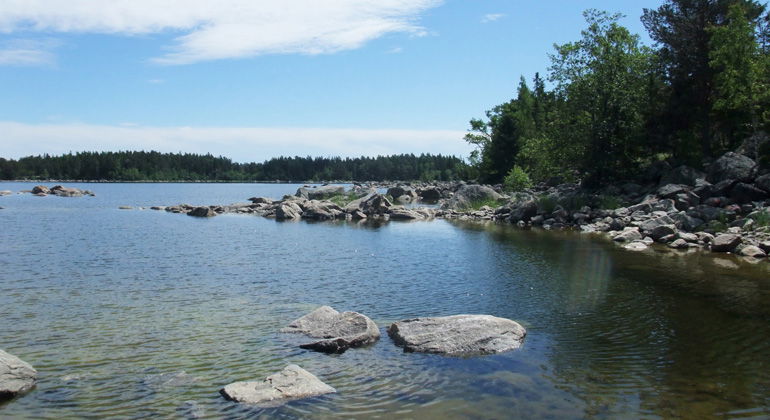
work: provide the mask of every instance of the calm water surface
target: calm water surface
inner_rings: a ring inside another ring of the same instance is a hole
[[[770,263],[753,265],[733,257],[655,251],[633,254],[592,236],[570,233],[523,231],[507,226],[450,223],[445,221],[384,224],[280,222],[247,215],[225,215],[206,220],[147,210],[117,210],[119,205],[228,204],[256,195],[277,198],[296,190],[297,185],[217,184],[67,184],[93,190],[97,197],[68,198],[16,195],[0,198],[0,347],[33,364],[41,374],[35,391],[0,406],[0,418],[183,418],[197,415],[207,418],[438,418],[769,418],[770,409]],[[529,330],[522,350],[477,359],[402,353],[383,331],[390,322],[408,317],[449,315],[459,313],[484,313],[516,319]],[[383,337],[375,346],[330,356],[296,348],[298,338],[276,332],[290,321],[323,304],[367,314],[382,327]],[[230,382],[265,378],[290,363],[297,363],[337,389],[338,394],[294,402],[279,408],[259,409],[225,401],[217,391]],[[0,183],[0,190],[28,190],[33,184]]]

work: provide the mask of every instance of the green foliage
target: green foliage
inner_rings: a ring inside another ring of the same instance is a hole
[[[471,156],[471,169],[482,181],[499,182],[517,165],[536,182],[556,176],[569,180],[582,180],[584,185],[599,184],[633,178],[640,167],[655,160],[656,156],[665,155],[674,163],[698,167],[741,144],[747,137],[770,131],[770,14],[764,5],[752,0],[664,0],[658,9],[645,9],[642,21],[656,44],[654,49],[641,45],[640,38],[618,23],[620,15],[592,10],[585,11],[587,27],[576,41],[554,46],[548,78],[555,87],[549,92],[537,74],[531,90],[522,78],[515,98],[488,111],[486,120],[474,119],[465,140],[476,147]],[[759,152],[760,165],[770,165],[770,145]]]
[[[613,210],[622,207],[624,207],[625,203],[620,197],[612,195],[602,195],[598,198],[598,202],[597,204],[599,209]]]
[[[518,191],[522,191],[532,186],[532,182],[527,172],[517,165],[514,165],[512,169],[508,173],[504,179],[503,185],[506,190],[515,192]]]
[[[726,222],[719,220],[712,220],[705,225],[704,231],[709,232],[717,233],[724,232],[726,231],[728,227]]]
[[[733,21],[734,28],[727,30],[721,40],[714,41],[712,37],[723,30],[718,28],[730,22],[729,16],[731,5],[743,8],[746,18],[754,25],[766,6],[752,0],[668,0],[658,8],[653,10],[645,9],[642,21],[659,48],[656,52],[661,74],[665,82],[660,92],[660,114],[654,118],[659,128],[659,135],[669,143],[676,154],[686,153],[691,161],[701,163],[703,158],[718,156],[733,144],[740,133],[732,132],[741,125],[735,121],[736,115],[715,112],[715,102],[725,98],[728,93],[723,89],[730,83],[740,83],[736,77],[722,75],[723,65],[741,67],[745,61],[745,54],[738,54],[734,59],[724,55],[734,53],[747,45],[740,37],[746,36],[739,28],[740,23]],[[739,97],[744,95],[740,86],[738,93]]]
[[[347,206],[350,202],[354,201],[359,198],[356,194],[351,192],[344,194],[340,194],[329,197],[327,200],[341,207]]]
[[[585,206],[589,206],[591,199],[590,195],[583,194],[570,194],[560,199],[558,203],[561,207],[570,212],[573,212],[578,210]]]
[[[651,67],[651,51],[640,46],[638,35],[632,35],[628,30],[617,23],[622,15],[609,15],[604,12],[590,10],[584,13],[589,26],[582,33],[582,38],[576,42],[556,46],[556,54],[552,55],[551,78],[556,84],[556,92],[564,104],[563,109],[571,118],[560,120],[562,139],[569,139],[570,149],[566,152],[582,172],[599,181],[614,179],[625,175],[632,166],[633,158],[641,152],[644,135],[644,105],[648,100],[647,86]]]
[[[558,200],[554,197],[549,195],[539,196],[536,200],[537,201],[538,213],[542,212],[547,214],[551,214],[556,208],[558,204]]]
[[[754,222],[754,227],[761,228],[770,226],[770,210],[764,209],[765,210],[755,212],[750,215],[751,218]]]
[[[431,155],[404,155],[352,158],[279,157],[260,163],[236,163],[227,158],[192,154],[164,154],[157,152],[86,152],[56,156],[31,156],[16,160],[0,159],[0,179],[58,179],[136,181],[140,180],[157,181],[270,181],[342,180],[367,181],[428,179],[445,181],[466,179],[470,173],[467,165],[461,160],[453,156]]]
[[[762,106],[770,91],[770,83],[767,79],[767,59],[762,55],[755,36],[755,25],[748,18],[744,7],[739,1],[730,6],[726,17],[727,24],[710,27],[710,65],[714,71],[714,92],[713,115],[720,123],[718,128],[719,147],[724,150],[735,149],[747,135],[754,131],[754,125],[758,125],[763,111]]]

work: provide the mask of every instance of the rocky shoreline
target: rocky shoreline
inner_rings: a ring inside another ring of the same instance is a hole
[[[410,221],[431,220],[437,218],[514,224],[522,228],[569,229],[604,235],[630,251],[642,251],[656,243],[677,250],[700,249],[716,252],[727,252],[753,259],[765,259],[770,253],[770,169],[761,169],[750,157],[730,152],[711,163],[706,173],[686,166],[673,167],[664,160],[651,165],[642,176],[632,181],[620,182],[597,189],[586,188],[578,183],[564,183],[554,179],[523,191],[508,193],[499,185],[480,185],[461,182],[431,182],[353,183],[351,188],[326,184],[320,187],[303,186],[295,193],[278,200],[262,197],[250,197],[248,202],[225,205],[190,205],[154,206],[150,209],[201,217],[211,217],[228,213],[257,215],[281,221],[300,220],[320,221],[345,220],[361,222]],[[60,186],[47,187],[40,185],[27,192],[40,196],[51,195],[66,197],[94,196],[93,192]],[[127,210],[134,207],[119,206]]]
[[[302,187],[293,195],[277,200],[253,196],[248,203],[207,206],[179,205],[152,209],[203,217],[210,217],[226,213],[251,214],[281,220],[351,220],[355,221],[430,220],[435,218],[489,221],[514,224],[523,228],[572,229],[588,233],[602,234],[632,251],[643,250],[656,243],[680,250],[699,249],[735,254],[757,259],[765,258],[770,252],[770,172],[759,170],[755,162],[748,157],[734,153],[727,153],[711,165],[708,174],[686,166],[673,168],[664,162],[653,165],[643,179],[606,186],[600,189],[589,190],[576,183],[544,183],[524,191],[507,194],[498,186],[467,184],[463,182],[439,183],[354,184],[349,191],[340,186],[326,185],[318,188]]]

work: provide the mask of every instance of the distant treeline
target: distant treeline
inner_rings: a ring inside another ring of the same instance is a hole
[[[469,167],[459,158],[452,156],[422,154],[418,156],[407,154],[387,156],[350,158],[330,157],[278,157],[259,163],[236,163],[225,157],[210,155],[161,153],[152,151],[123,151],[119,152],[85,152],[55,156],[46,155],[25,157],[18,160],[0,159],[0,179],[8,180],[23,179],[46,179],[136,181],[271,181],[342,180],[365,181],[400,180],[448,181],[468,178]]]

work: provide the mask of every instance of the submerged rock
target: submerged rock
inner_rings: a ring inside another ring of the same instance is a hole
[[[524,327],[512,320],[486,315],[453,315],[455,316],[409,319],[395,322],[388,329],[388,333],[397,345],[403,347],[405,352],[421,352],[461,356],[491,354],[513,350],[520,347],[526,334]]]
[[[202,406],[197,402],[192,400],[188,400],[183,402],[176,410],[177,414],[182,418],[189,419],[198,419],[206,417],[206,412]]]
[[[31,365],[16,357],[0,349],[0,400],[8,399],[27,392],[35,386],[37,377],[37,372]]]
[[[227,399],[238,402],[250,404],[257,404],[265,406],[278,406],[290,400],[312,397],[337,392],[334,388],[324,383],[315,376],[298,366],[291,364],[278,373],[267,377],[264,381],[235,382],[224,387],[220,392]]]
[[[322,338],[322,340],[299,346],[303,348],[328,353],[342,353],[352,347],[360,347],[374,342],[380,338],[379,328],[371,319],[357,312],[345,312],[341,313],[328,306],[323,306],[294,321],[280,331],[291,333],[301,333],[314,338]]]
[[[191,385],[199,380],[195,377],[188,374],[184,371],[180,371],[178,372],[171,372],[156,374],[149,374],[142,378],[142,384],[153,390],[159,390],[165,388]]]

